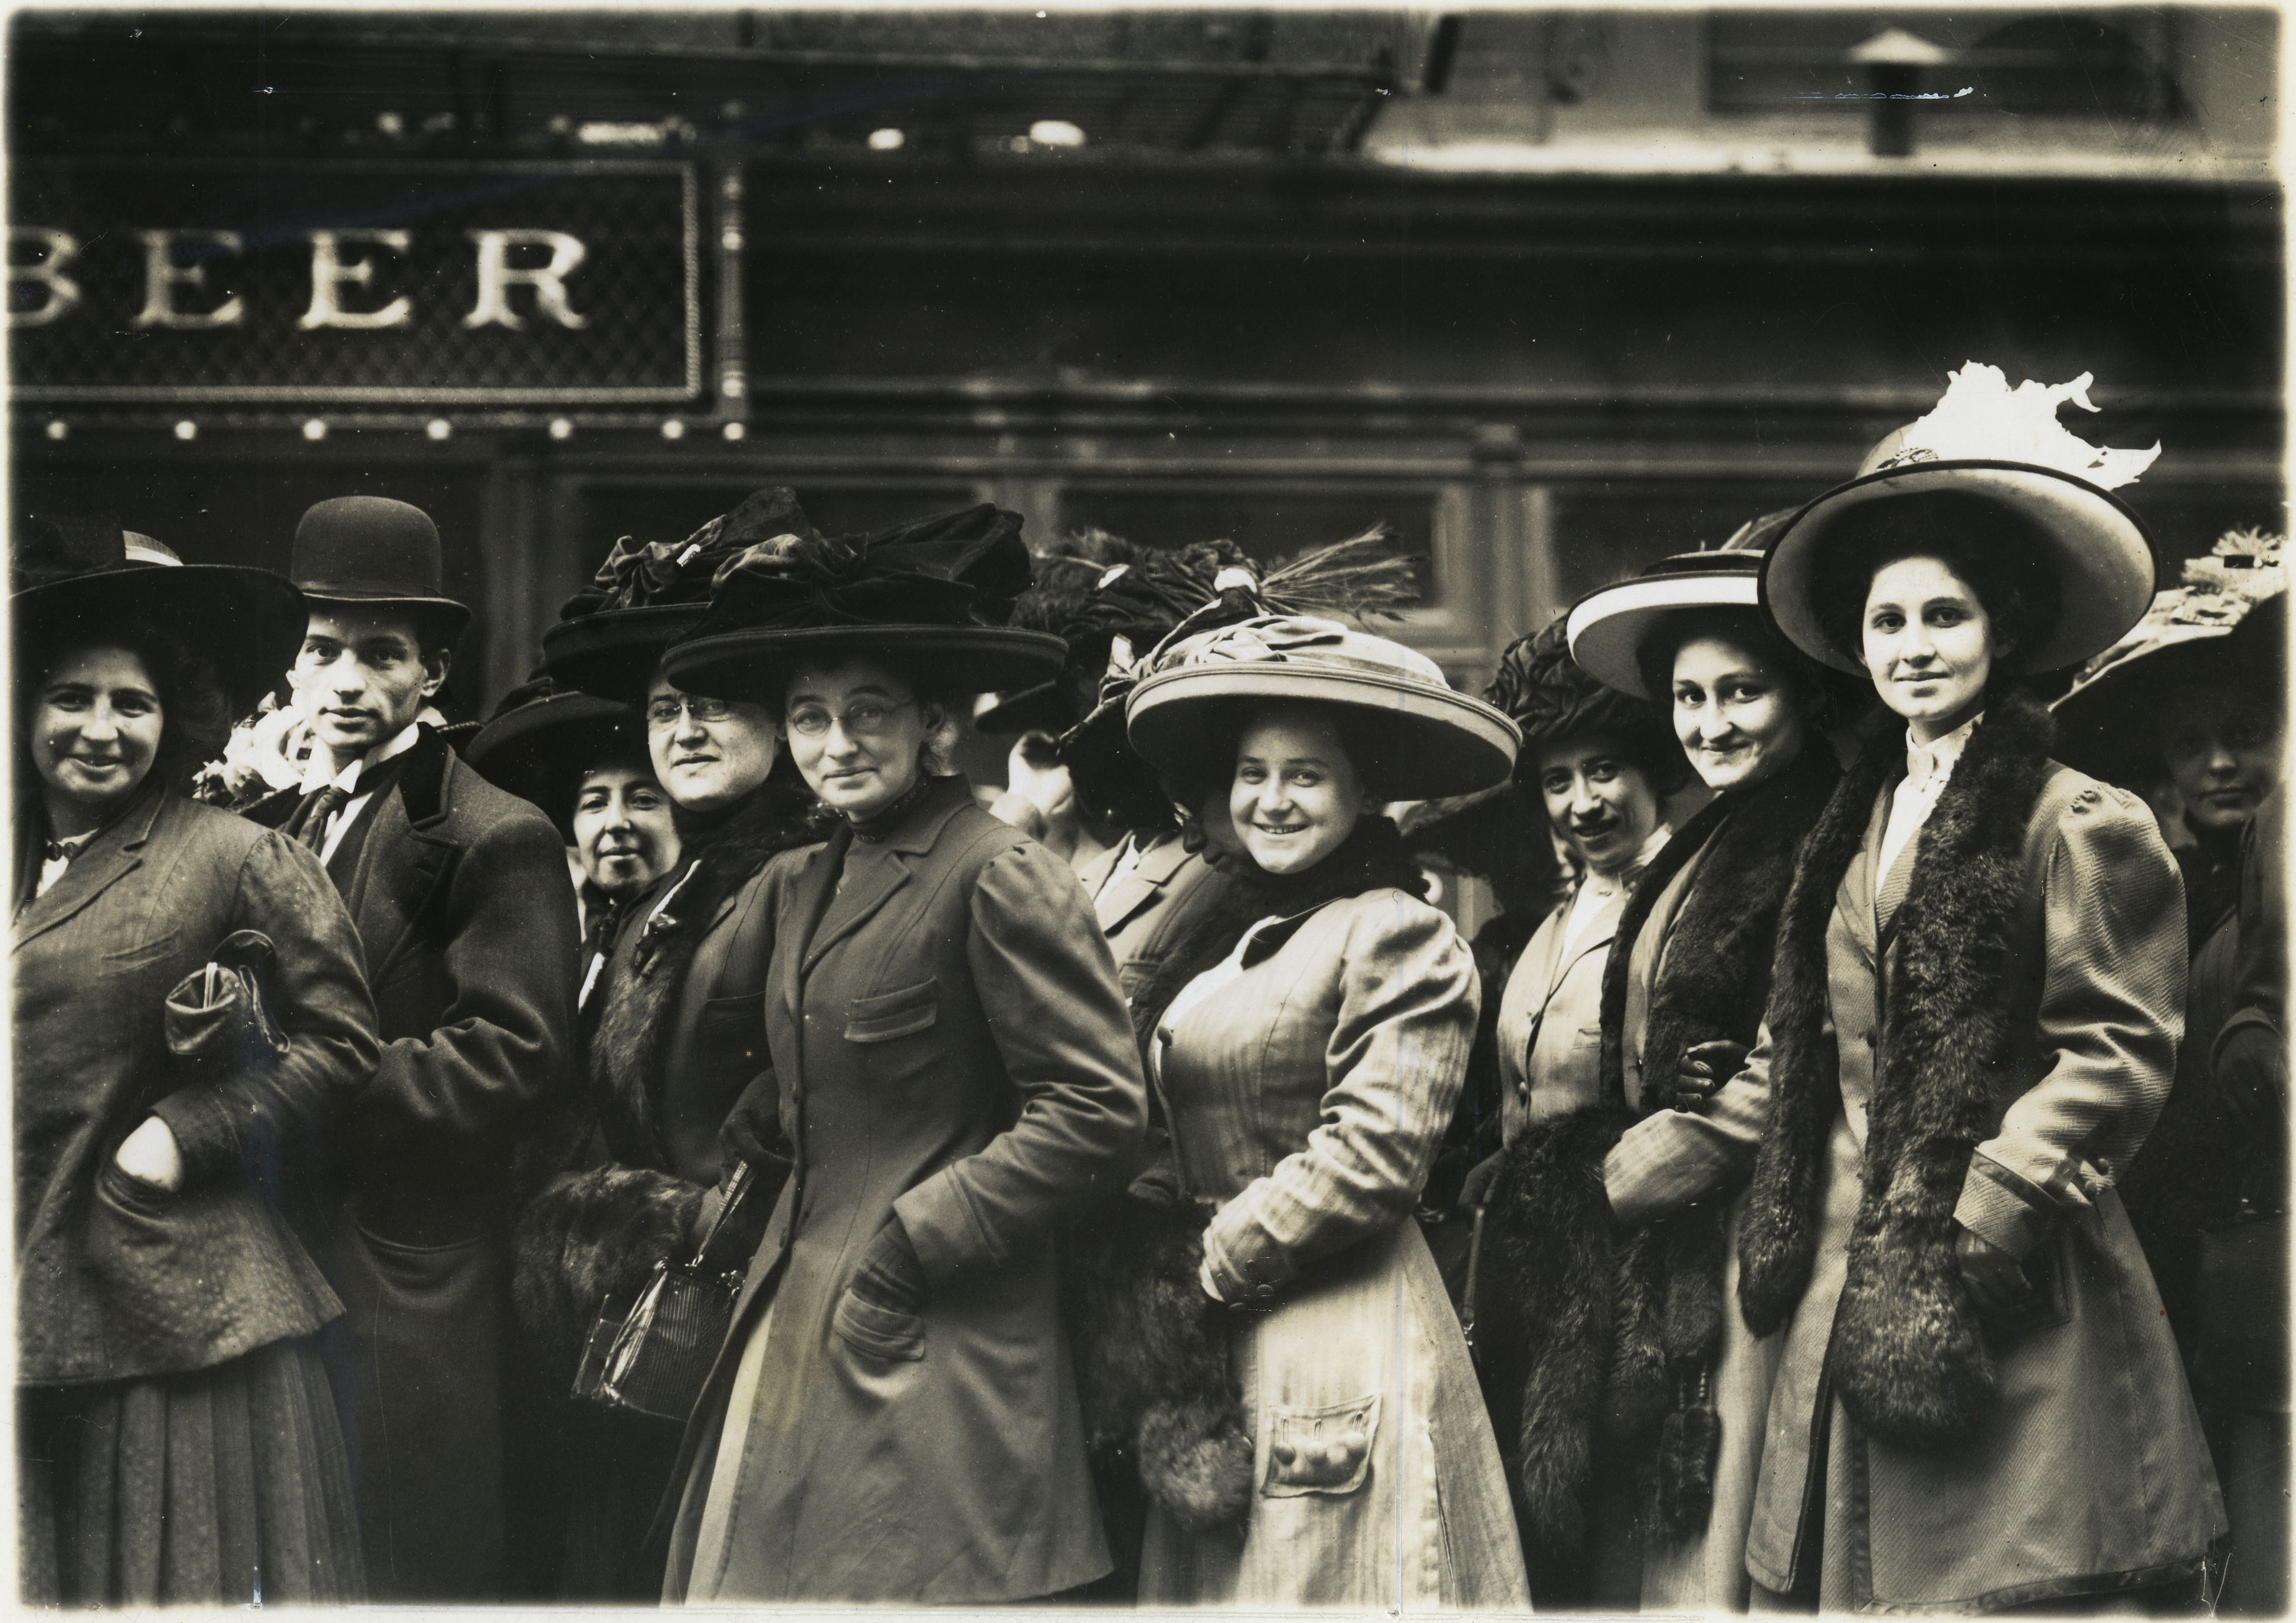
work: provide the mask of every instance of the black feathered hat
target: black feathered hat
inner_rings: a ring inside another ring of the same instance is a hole
[[[894,660],[940,693],[970,693],[1033,685],[1056,673],[1067,652],[1058,637],[1009,626],[1015,601],[1032,583],[1031,560],[1021,536],[1022,516],[986,504],[928,517],[856,538],[783,537],[744,549],[718,570],[706,616],[663,659],[664,674],[683,690],[777,705],[790,671],[803,661],[864,656]]]
[[[463,750],[464,759],[488,781],[540,808],[571,844],[573,807],[584,776],[603,766],[628,763],[650,765],[644,715],[631,706],[562,686],[545,674],[507,693]]]
[[[643,702],[670,643],[692,631],[708,611],[712,582],[722,566],[752,546],[779,538],[815,542],[821,540],[790,487],[771,487],[752,492],[729,512],[710,520],[683,541],[643,543],[627,537],[619,539],[590,582],[562,605],[560,623],[544,634],[544,654],[548,673],[562,684],[633,706]]]
[[[1603,684],[1571,658],[1568,638],[1569,614],[1559,615],[1538,631],[1518,638],[1503,652],[1483,697],[1517,722],[1524,735],[1518,772],[1534,771],[1539,749],[1571,737],[1609,734],[1636,757],[1663,788],[1679,781],[1687,762],[1669,727],[1650,704]]]

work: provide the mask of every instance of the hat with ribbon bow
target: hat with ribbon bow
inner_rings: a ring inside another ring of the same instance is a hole
[[[1058,671],[1067,651],[1060,637],[1009,627],[1014,602],[1031,582],[1031,561],[1021,538],[1021,515],[983,504],[908,522],[859,537],[784,537],[750,546],[719,567],[706,615],[662,660],[664,674],[684,691],[778,705],[788,675],[798,664],[865,656],[891,660],[940,693],[969,693],[1032,685]]]
[[[2035,562],[2055,578],[2061,604],[2054,627],[2004,662],[2013,673],[2034,673],[2070,668],[2111,646],[2144,615],[2156,585],[2156,552],[2143,522],[2112,491],[2136,480],[2161,452],[2094,446],[2063,428],[2056,414],[2065,403],[2095,412],[2087,395],[2092,374],[2051,387],[2028,380],[2012,390],[2000,369],[1971,362],[1951,374],[1948,391],[1931,412],[1875,444],[1853,479],[1806,504],[1787,523],[1766,554],[1759,587],[1762,604],[1788,639],[1812,657],[1853,675],[1866,675],[1851,652],[1837,645],[1824,623],[1818,591],[1824,560],[1841,543],[1854,538],[1879,505],[1944,493],[2007,514],[2031,537]]]
[[[1268,701],[1301,701],[1339,707],[1348,713],[1349,734],[1370,757],[1355,763],[1368,787],[1383,799],[1422,799],[1464,794],[1505,781],[1513,767],[1521,734],[1497,709],[1453,690],[1434,661],[1403,644],[1325,619],[1300,616],[1262,616],[1176,639],[1159,653],[1159,670],[1138,682],[1127,701],[1128,732],[1134,748],[1150,762],[1177,777],[1198,783],[1225,779],[1233,769],[1238,739],[1253,709]]]
[[[164,629],[212,664],[227,698],[237,709],[249,709],[278,684],[297,654],[308,625],[305,594],[275,571],[245,566],[185,564],[172,550],[146,536],[125,531],[113,517],[33,517],[14,529],[10,544],[10,591],[20,670],[44,664],[59,652],[136,627]]]
[[[544,659],[548,674],[561,684],[620,702],[642,704],[660,666],[663,651],[698,625],[709,609],[712,583],[722,566],[754,545],[775,540],[816,541],[821,539],[788,486],[754,490],[727,512],[711,519],[682,541],[642,543],[627,536],[618,540],[589,583],[562,603],[560,621],[543,635]]]

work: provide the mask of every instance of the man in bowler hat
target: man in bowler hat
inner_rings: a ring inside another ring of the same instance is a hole
[[[318,502],[300,519],[289,573],[309,602],[311,619],[291,677],[311,719],[313,750],[303,783],[250,810],[313,848],[345,897],[359,931],[385,1047],[378,1067],[334,1135],[331,1275],[347,1312],[329,1331],[328,1360],[352,1449],[370,1587],[377,1602],[499,1600],[504,1570],[502,1371],[509,1334],[507,1217],[512,1146],[569,1065],[578,927],[561,837],[541,811],[485,782],[418,716],[442,684],[469,609],[443,594],[439,534],[428,514],[405,503],[362,495]]]

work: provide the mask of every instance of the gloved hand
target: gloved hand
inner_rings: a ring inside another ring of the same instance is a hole
[[[1750,1050],[1747,1045],[1726,1039],[1715,1039],[1691,1045],[1683,1053],[1675,1077],[1670,1104],[1675,1111],[1695,1111],[1743,1067]]]
[[[931,1289],[910,1237],[898,1217],[892,1217],[877,1232],[850,1283],[851,1291],[873,1305],[898,1313],[914,1314],[922,1310]]]
[[[1462,1209],[1471,1212],[1487,1205],[1494,1193],[1504,1155],[1503,1151],[1492,1154],[1472,1167],[1463,1180],[1458,1204]]]
[[[2018,1306],[2031,1295],[2031,1285],[2021,1267],[2019,1258],[1969,1229],[1956,1225],[1956,1251],[1963,1279],[1977,1306],[1983,1311],[1998,1312]]]

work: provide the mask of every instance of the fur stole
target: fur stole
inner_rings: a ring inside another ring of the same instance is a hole
[[[1523,1316],[1536,1348],[1523,1357],[1520,1473],[1529,1524],[1548,1563],[1580,1559],[1596,1430],[1652,1463],[1653,1530],[1677,1542],[1703,1529],[1712,1497],[1706,1447],[1718,1434],[1718,1419],[1704,1398],[1702,1376],[1720,1348],[1726,1202],[1705,1201],[1625,1234],[1616,1228],[1603,1186],[1603,1162],[1623,1130],[1655,1108],[1628,1109],[1624,1079],[1624,1021],[1632,951],[1661,893],[1702,850],[1705,860],[1674,919],[1661,971],[1652,987],[1643,1045],[1645,1077],[1671,1077],[1686,1048],[1717,1037],[1752,1043],[1768,991],[1771,948],[1801,841],[1824,808],[1840,771],[1821,741],[1781,774],[1742,796],[1720,796],[1688,821],[1652,862],[1623,911],[1605,966],[1601,996],[1603,1104],[1530,1125],[1509,1151],[1488,1223],[1498,1234],[1499,1287]],[[1602,1314],[1601,1333],[1586,1341],[1553,1333],[1559,1300],[1590,1291],[1599,1300],[1573,1311]]]
[[[1067,1233],[1060,1248],[1062,1302],[1090,1447],[1102,1455],[1132,1456],[1144,1488],[1177,1521],[1192,1531],[1244,1525],[1252,1501],[1254,1445],[1231,1358],[1226,1316],[1198,1283],[1209,1209],[1181,1196],[1168,1163],[1138,1177],[1128,1192],[1093,1208]]]
[[[590,1080],[601,1129],[617,1160],[660,1167],[665,1159],[656,1133],[655,1105],[662,1083],[660,1060],[688,969],[718,908],[779,852],[826,839],[830,825],[826,816],[799,784],[776,773],[715,832],[688,842],[690,861],[679,877],[634,903],[627,925],[643,932],[627,951],[616,950],[605,971],[604,1004],[590,1051]],[[668,906],[654,910],[667,890]]]
[[[512,1300],[520,1325],[537,1357],[570,1375],[583,1342],[607,1299],[626,1302],[643,1288],[655,1263],[686,1246],[704,1188],[670,1171],[655,1127],[660,1058],[686,974],[715,911],[777,852],[824,838],[823,818],[801,789],[777,775],[720,827],[687,843],[692,855],[668,908],[652,914],[660,889],[633,903],[625,923],[647,933],[608,961],[602,994],[606,1003],[591,1045],[589,1086],[520,1152],[521,1197],[513,1229]],[[770,1209],[775,1192],[760,1186],[747,1200],[761,1209]]]
[[[1914,847],[1911,881],[1896,917],[1882,1009],[1886,1039],[1868,1117],[1862,1200],[1848,1242],[1847,1278],[1833,1328],[1830,1370],[1848,1414],[1870,1435],[1900,1447],[1935,1450],[1967,1436],[1994,1398],[1994,1359],[1956,1261],[1953,1217],[1972,1151],[1987,1134],[1996,1071],[2013,1041],[2004,1004],[2015,922],[2026,889],[2022,845],[2030,818],[2050,774],[2051,717],[2036,699],[2013,691],[1996,694]],[[1876,802],[1903,758],[1898,741],[1877,741],[1838,788],[1811,835],[1782,920],[1768,1017],[1773,1046],[1771,1116],[1758,1158],[1740,1243],[1742,1308],[1750,1329],[1763,1335],[1786,1324],[1811,1279],[1821,1225],[1817,1191],[1827,1138],[1841,1102],[1835,1040],[1828,1033],[1828,930],[1841,880],[1861,850]]]

